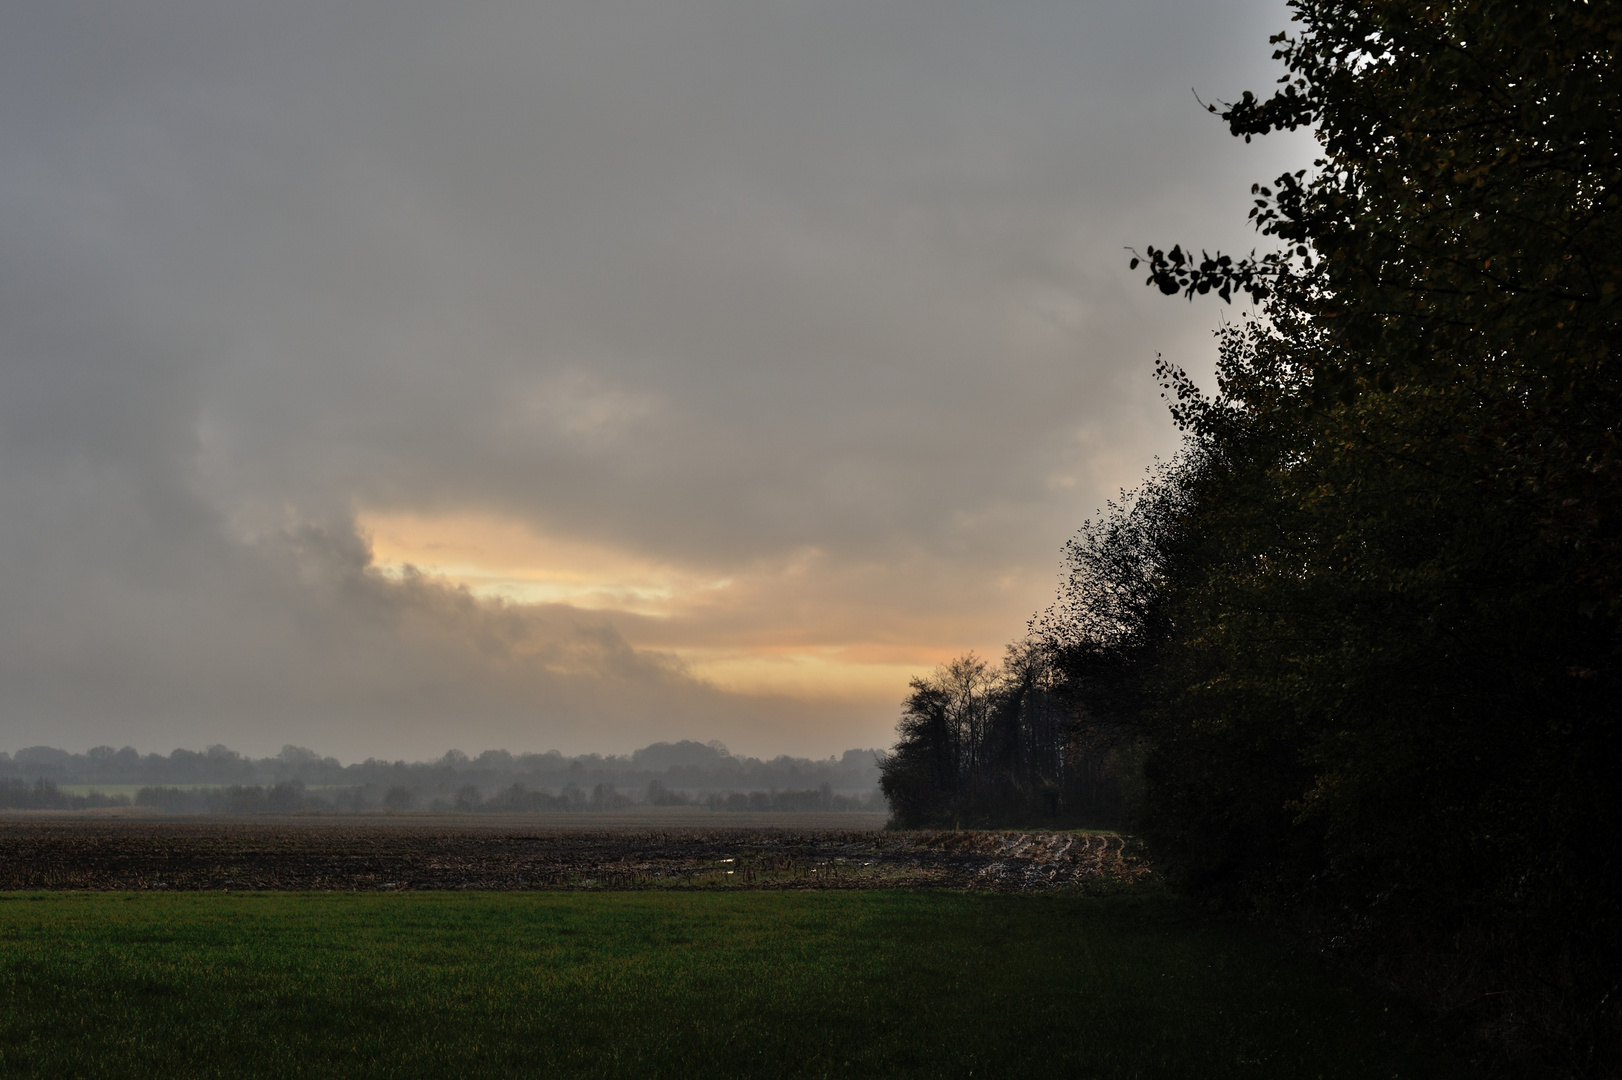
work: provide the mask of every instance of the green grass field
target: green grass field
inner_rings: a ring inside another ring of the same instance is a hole
[[[1414,1016],[1369,987],[1342,980],[1244,930],[1201,921],[1172,899],[1152,893],[1108,896],[829,891],[792,893],[0,894],[0,1075],[51,1077],[269,1077],[756,1076],[971,1077],[1439,1077],[1452,1071]]]

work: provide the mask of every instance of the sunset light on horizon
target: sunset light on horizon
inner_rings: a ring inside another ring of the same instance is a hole
[[[374,567],[388,579],[420,574],[481,599],[511,606],[554,605],[614,615],[631,646],[672,656],[693,676],[727,691],[886,707],[898,700],[909,678],[968,650],[996,658],[1012,627],[1029,616],[1027,598],[1051,591],[1051,584],[1004,577],[994,584],[1009,601],[980,615],[921,619],[901,605],[873,604],[871,574],[851,574],[816,551],[792,552],[780,563],[739,567],[724,576],[666,564],[603,547],[556,541],[518,522],[485,515],[426,516],[362,512],[355,520],[362,536],[370,540]]]
[[[1305,132],[1246,148],[1188,94],[1234,94],[1275,78],[1267,37],[1288,14],[1275,0],[967,7],[630,0],[599,5],[429,4],[118,5],[89,0],[13,12],[0,45],[0,281],[0,747],[229,747],[264,755],[293,743],[344,759],[483,750],[625,752],[659,739],[721,740],[744,754],[816,754],[890,745],[909,680],[969,651],[996,663],[1056,595],[1067,539],[1180,444],[1152,371],[1160,354],[1209,382],[1215,329],[1237,312],[1164,300],[1127,266],[1130,246],[1177,234],[1248,249],[1248,185],[1314,153]]]

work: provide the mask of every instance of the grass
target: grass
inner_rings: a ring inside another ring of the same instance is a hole
[[[1204,922],[1168,896],[870,891],[778,893],[0,894],[0,1075],[24,1077],[481,1077],[485,1076],[1242,1077],[1445,1077],[1449,1064],[1399,1004],[1239,928]]]

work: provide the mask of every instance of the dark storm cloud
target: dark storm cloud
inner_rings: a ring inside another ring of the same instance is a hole
[[[1276,3],[1003,4],[867,3],[53,3],[10,4],[0,19],[0,744],[228,741],[254,751],[302,740],[328,753],[426,753],[455,742],[595,749],[653,736],[722,736],[747,751],[822,750],[882,738],[887,717],[829,704],[775,702],[712,690],[669,656],[627,645],[613,613],[492,606],[431,580],[396,581],[369,568],[357,513],[484,514],[720,576],[814,550],[827,566],[930,567],[889,571],[895,610],[993,610],[987,580],[1021,581],[996,615],[1041,604],[1064,538],[1101,499],[1174,443],[1147,371],[1156,350],[1201,364],[1216,313],[1152,297],[1124,267],[1122,245],[1174,238],[1251,246],[1242,226],[1245,188],[1305,153],[1300,143],[1245,152],[1188,95],[1228,96],[1271,80],[1266,37],[1285,17]],[[836,595],[839,574],[805,589]]]

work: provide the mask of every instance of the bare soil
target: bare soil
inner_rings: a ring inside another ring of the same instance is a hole
[[[544,824],[518,819],[445,822],[421,819],[348,822],[293,818],[247,820],[13,819],[0,821],[0,890],[456,890],[692,888],[801,889],[903,887],[1027,890],[1134,881],[1149,873],[1136,841],[1116,835],[1073,832],[901,832],[839,828],[816,821],[789,827],[593,827],[580,823]]]

